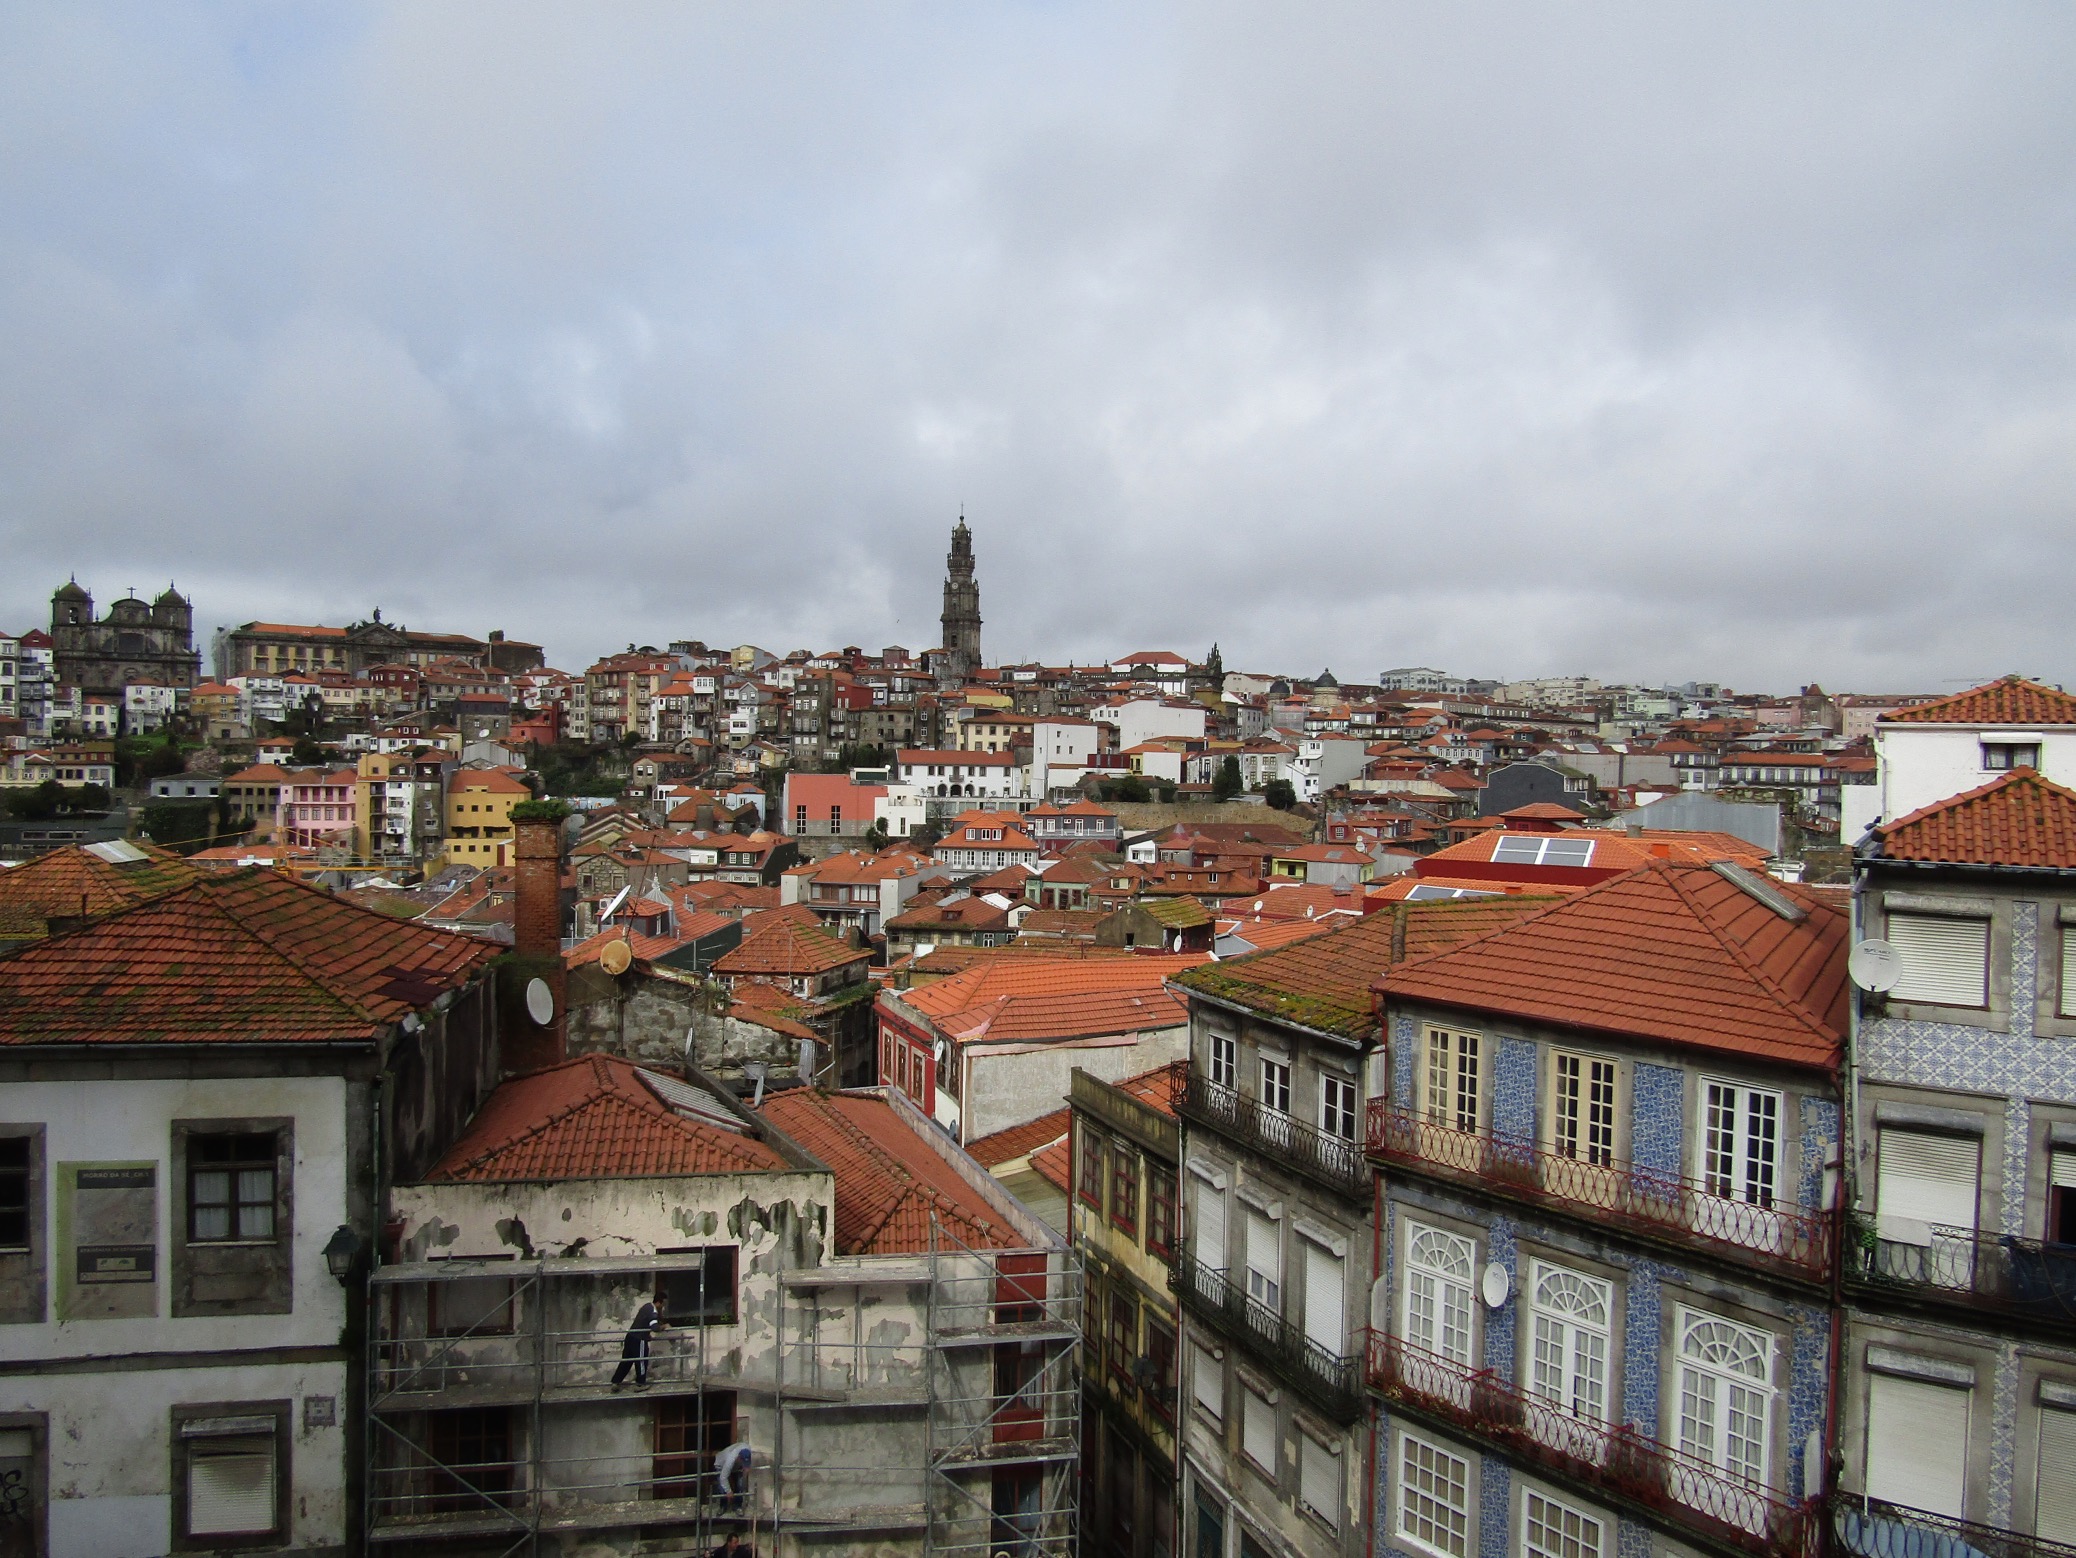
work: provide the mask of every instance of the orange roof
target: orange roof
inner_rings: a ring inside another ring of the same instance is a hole
[[[109,846],[67,846],[0,873],[0,909],[30,912],[44,920],[63,917],[96,917],[152,898],[192,881],[197,873],[185,860],[155,845],[125,842],[111,851]],[[109,860],[109,853],[135,852],[140,858],[133,860]]]
[[[803,924],[790,916],[775,920],[762,915],[746,919],[744,940],[716,961],[713,972],[723,975],[763,975],[802,976],[819,974],[871,958],[867,950],[852,947],[814,925]]]
[[[1362,898],[1350,889],[1318,884],[1275,886],[1245,899],[1226,899],[1225,908],[1265,918],[1308,919],[1337,912],[1362,913]]]
[[[1060,1139],[1069,1131],[1070,1113],[1068,1109],[1060,1108],[1030,1121],[977,1139],[966,1148],[974,1159],[991,1170]]]
[[[431,1181],[497,1182],[693,1175],[786,1170],[788,1162],[765,1142],[671,1107],[644,1078],[654,1074],[622,1058],[595,1054],[571,1060],[504,1082],[488,1096],[462,1135],[426,1176]],[[667,1085],[688,1086],[675,1077],[665,1077]]]
[[[1548,881],[1522,882],[1496,878],[1476,878],[1441,875],[1415,875],[1408,873],[1371,887],[1368,897],[1372,903],[1401,901],[1410,898],[1416,890],[1429,889],[1421,898],[1436,897],[1448,892],[1475,893],[1490,896],[1569,896],[1585,890],[1589,883],[1576,881]]]
[[[1176,978],[1178,988],[1359,1041],[1376,1036],[1373,984],[1393,964],[1476,938],[1545,908],[1549,900],[1486,898],[1400,904],[1295,944],[1225,961]]]
[[[1065,1194],[1071,1187],[1071,1141],[1064,1136],[1033,1153],[1028,1161],[1031,1169],[1050,1184]]]
[[[2058,689],[2011,674],[1991,683],[1940,699],[1886,712],[1877,718],[1882,725],[1906,723],[1984,725],[2076,725],[2076,699]]]
[[[727,1015],[797,1039],[818,1039],[822,1037],[800,1020],[805,1010],[786,993],[773,986],[747,979],[733,992]]]
[[[450,793],[464,790],[503,794],[513,794],[530,797],[532,793],[529,787],[501,769],[493,768],[481,770],[461,770],[454,775],[449,787]]]
[[[1178,1026],[1186,1021],[1186,1012],[1165,988],[1167,979],[1209,961],[1207,953],[1088,960],[1061,956],[987,960],[925,987],[885,993],[881,999],[903,1006],[961,1043],[1027,1043],[1111,1035]]]
[[[1919,809],[1877,829],[1884,859],[2064,869],[2076,868],[2076,792],[2049,781],[2030,768],[2020,768],[1976,789]]]
[[[1791,921],[1715,866],[1654,862],[1478,940],[1390,970],[1377,986],[1390,996],[1829,1069],[1839,1058],[1846,1022],[1848,917],[1826,898],[1798,887],[1762,879],[1764,890],[1803,912]],[[1491,908],[1494,900],[1466,900],[1408,908]]]
[[[1350,917],[1332,914],[1308,920],[1260,917],[1219,922],[1219,935],[1237,935],[1257,951],[1267,951],[1306,940],[1352,923]]]
[[[1177,1118],[1175,1103],[1187,1067],[1178,1063],[1163,1065],[1121,1080],[1112,1085],[1169,1118]]]
[[[469,983],[502,950],[491,942],[386,916],[268,869],[200,875],[183,887],[0,958],[0,1044],[365,1042],[444,993]]]
[[[969,1248],[1023,1248],[1028,1242],[993,1205],[877,1090],[826,1093],[801,1087],[768,1098],[763,1111],[782,1131],[835,1170],[835,1243],[839,1255],[919,1254],[932,1248],[932,1221]]]

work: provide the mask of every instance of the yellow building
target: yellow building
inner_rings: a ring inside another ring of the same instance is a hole
[[[500,769],[455,771],[448,785],[445,826],[446,862],[488,868],[512,864],[514,828],[510,816],[513,805],[531,798],[532,793],[524,783]]]

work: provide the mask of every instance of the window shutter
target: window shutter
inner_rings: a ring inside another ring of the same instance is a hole
[[[1888,939],[1902,957],[1902,975],[1892,993],[1897,1000],[1978,1008],[1987,1006],[1988,920],[1892,913],[1888,917]]]
[[[2040,1414],[2040,1441],[2037,1471],[2035,1536],[2067,1543],[2076,1543],[2076,1412],[2042,1407]]]
[[[275,1525],[275,1444],[270,1437],[195,1440],[189,1446],[188,1531],[190,1535],[233,1535],[271,1532]]]
[[[1971,1393],[1965,1389],[1871,1373],[1865,1488],[1872,1497],[1956,1518],[1965,1516],[1965,1477]]]
[[[1221,1363],[1208,1352],[1198,1349],[1194,1354],[1194,1364],[1192,1372],[1192,1388],[1195,1401],[1214,1417],[1223,1418],[1223,1372]]]
[[[1264,1215],[1250,1207],[1246,1213],[1247,1242],[1245,1255],[1247,1270],[1281,1287],[1281,1259],[1276,1226]]]
[[[1341,1501],[1341,1491],[1338,1460],[1323,1445],[1301,1432],[1298,1437],[1300,1452],[1300,1499],[1304,1507],[1331,1525],[1338,1526]]]
[[[1976,1226],[1977,1180],[1980,1144],[1974,1140],[1884,1127],[1878,1137],[1877,1216],[1880,1236],[1902,1242],[1928,1245],[1930,1224],[1973,1230]]]
[[[2061,990],[2059,1006],[2060,1016],[2076,1017],[2076,924],[2061,927]]]
[[[2053,1149],[2050,1154],[2050,1185],[2059,1188],[2076,1188],[2076,1150],[2066,1149]]]
[[[1242,1446],[1245,1453],[1273,1475],[1277,1470],[1275,1409],[1271,1403],[1251,1389],[1243,1390]]]
[[[1344,1261],[1330,1251],[1308,1240],[1301,1240],[1305,1261],[1305,1333],[1308,1340],[1332,1356],[1340,1358],[1345,1348],[1344,1285]]]
[[[1197,1186],[1196,1260],[1206,1268],[1222,1272],[1228,1269],[1225,1196],[1223,1192],[1200,1180]]]

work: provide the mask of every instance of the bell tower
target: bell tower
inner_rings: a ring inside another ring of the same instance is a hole
[[[952,534],[943,596],[942,627],[946,679],[961,680],[982,664],[980,637],[982,623],[970,532],[962,514]]]

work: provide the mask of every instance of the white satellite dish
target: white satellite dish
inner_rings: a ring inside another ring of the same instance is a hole
[[[1511,1288],[1510,1275],[1505,1267],[1495,1261],[1485,1265],[1481,1281],[1481,1295],[1487,1307],[1496,1310],[1506,1304]]]
[[[554,1001],[552,992],[544,980],[535,977],[527,984],[525,997],[528,1014],[537,1025],[546,1026],[552,1022],[554,1015]]]
[[[1855,986],[1870,993],[1882,994],[1892,990],[1900,979],[1903,969],[1902,957],[1890,942],[1880,939],[1870,938],[1861,940],[1852,949],[1848,958],[1848,974]]]

